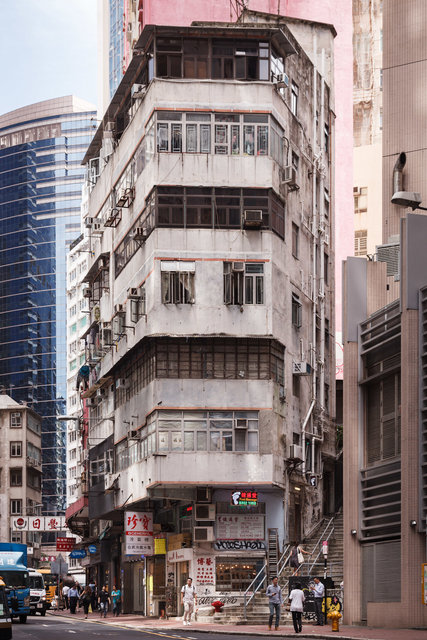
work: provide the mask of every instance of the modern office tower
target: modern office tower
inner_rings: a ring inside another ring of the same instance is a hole
[[[0,541],[5,542],[16,542],[28,544],[30,566],[35,566],[31,561],[40,558],[40,533],[32,532],[25,530],[18,530],[20,525],[19,518],[40,513],[42,480],[41,467],[41,417],[28,407],[21,405],[3,392],[0,396],[0,458],[1,462],[0,475],[0,508],[1,512],[0,525]],[[13,526],[15,519],[17,526]],[[26,528],[21,524],[22,529]]]
[[[90,104],[71,95],[23,107],[0,117],[0,315],[0,384],[14,400],[26,404],[43,417],[42,435],[43,513],[56,514],[65,510],[65,425],[57,423],[57,416],[65,413],[67,365],[66,314],[66,254],[70,244],[80,232],[80,209],[83,174],[81,162],[94,131],[95,108]],[[83,329],[83,321],[75,331]]]
[[[353,9],[354,93],[353,116],[354,138],[354,185],[353,189],[354,207],[354,256],[375,256],[377,246],[382,243],[382,152],[383,74],[382,70],[383,0],[353,0]]]
[[[179,608],[177,589],[189,574],[210,601],[226,590],[238,601],[266,562],[269,574],[280,570],[290,541],[303,538],[335,510],[334,349],[334,188],[334,108],[333,53],[334,30],[331,26],[252,13],[251,23],[199,23],[190,27],[146,26],[139,38],[134,55],[84,158],[91,190],[84,224],[90,250],[85,293],[90,303],[90,322],[83,334],[86,344],[86,369],[81,371],[83,469],[75,502],[67,510],[68,525],[86,541],[96,541],[96,551],[87,561],[89,579],[123,583],[125,610],[159,616],[161,609],[174,616]],[[135,523],[156,535],[156,553],[140,539],[132,548],[130,531]]]
[[[424,38],[427,10],[425,2],[418,0],[403,4],[397,0],[388,0],[383,6],[383,175],[382,244],[378,249],[376,262],[353,257],[345,264],[344,381],[344,540],[346,605],[343,619],[349,623],[364,621],[371,626],[426,627],[427,611],[421,587],[426,559],[427,477],[426,362],[426,302],[427,268],[424,248],[427,231],[427,217],[417,206],[427,198],[426,157],[427,138],[423,104],[427,86],[426,42]]]

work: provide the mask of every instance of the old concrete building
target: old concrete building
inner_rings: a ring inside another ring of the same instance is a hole
[[[1,394],[0,400],[0,541],[19,542],[28,544],[30,561],[34,558],[40,557],[40,533],[25,531],[19,531],[12,527],[12,520],[17,516],[35,515],[40,512],[41,500],[41,417],[28,407],[18,403],[5,394]]]
[[[126,610],[156,615],[164,608],[170,615],[178,613],[177,590],[189,574],[209,602],[224,591],[238,600],[266,562],[274,571],[287,542],[303,538],[325,514],[334,514],[334,310],[333,293],[334,166],[333,27],[305,21],[272,19],[263,13],[248,24],[202,23],[188,27],[147,26],[141,33],[133,57],[85,157],[91,189],[85,225],[93,255],[85,278],[91,321],[84,335],[89,376],[81,370],[79,380],[84,409],[81,424],[82,442],[88,454],[75,503],[66,510],[69,527],[97,546],[87,563],[88,573],[99,582],[123,582]],[[129,552],[124,530],[127,511],[152,517],[156,552]],[[209,576],[198,569],[209,566]]]

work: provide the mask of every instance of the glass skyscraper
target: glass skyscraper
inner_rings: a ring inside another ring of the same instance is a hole
[[[34,104],[0,116],[0,386],[16,401],[26,403],[42,416],[42,480],[43,512],[49,515],[65,511],[66,496],[65,433],[56,416],[65,414],[66,380],[66,256],[69,245],[79,235],[81,225],[80,206],[84,171],[81,162],[95,129],[96,110],[94,106],[73,96],[68,96]],[[28,452],[24,451],[22,463],[26,464]]]

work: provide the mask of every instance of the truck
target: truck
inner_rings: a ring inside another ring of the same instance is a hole
[[[1,579],[0,582],[0,640],[12,640],[12,621],[9,610],[5,584]]]
[[[47,597],[43,575],[36,570],[29,568],[30,594],[30,611],[31,615],[35,615],[38,613],[42,616],[46,616],[46,610],[50,609],[50,602],[48,602]]]
[[[27,617],[30,613],[30,587],[29,574],[27,566],[27,548],[25,544],[11,543],[0,543],[0,578],[4,583],[7,596],[9,609],[11,618],[19,618],[20,623],[26,623]]]

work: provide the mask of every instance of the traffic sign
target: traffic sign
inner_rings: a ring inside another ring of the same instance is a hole
[[[87,554],[85,549],[75,549],[70,553],[69,557],[72,558],[82,558],[86,557]]]

